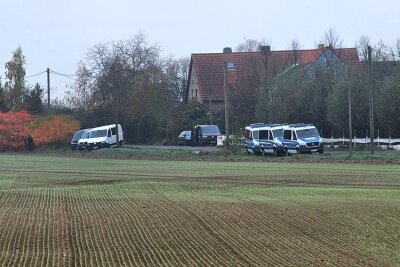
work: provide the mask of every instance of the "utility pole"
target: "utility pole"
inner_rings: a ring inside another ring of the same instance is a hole
[[[349,154],[351,157],[352,153],[352,120],[351,103],[351,72],[349,68],[348,73],[348,103],[349,121]]]
[[[228,102],[228,86],[227,75],[228,69],[227,62],[224,62],[224,93],[225,111],[225,126],[226,138],[229,138],[229,119]]]
[[[118,118],[118,102],[117,98],[118,98],[119,87],[117,73],[114,67],[114,110],[116,134],[116,142],[117,147],[120,146],[119,141],[119,130],[118,123],[119,125]]]
[[[212,124],[212,106],[211,91],[211,87],[209,90],[209,112],[210,120],[210,124]]]
[[[47,91],[48,101],[47,106],[48,104],[48,111],[50,111],[50,70],[51,69],[47,68]]]
[[[371,150],[371,154],[374,154],[374,118],[373,97],[372,78],[372,51],[371,46],[368,46],[368,60],[369,80],[369,108],[370,128],[370,140]]]

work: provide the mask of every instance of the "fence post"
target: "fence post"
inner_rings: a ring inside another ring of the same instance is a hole
[[[377,144],[378,148],[380,144],[379,140],[380,142],[379,130],[378,128]]]
[[[344,128],[342,131],[342,147],[345,147],[344,134]]]
[[[358,138],[356,136],[356,130],[354,130],[354,139]],[[356,143],[354,141],[353,144],[354,142],[354,147],[356,147]]]

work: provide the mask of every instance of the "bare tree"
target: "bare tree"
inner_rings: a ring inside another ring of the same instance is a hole
[[[301,50],[301,46],[302,47],[300,43],[297,39],[293,38],[289,46],[289,48],[292,52],[293,62],[294,65],[297,65],[298,61],[298,51]]]
[[[367,60],[368,56],[368,47],[370,44],[370,39],[368,36],[364,35],[362,35],[358,41],[356,43],[356,47],[361,60]]]
[[[398,38],[395,43],[394,48],[394,53],[396,56],[398,61],[399,59],[400,61],[400,38]]]
[[[178,59],[172,58],[166,59],[164,70],[165,82],[165,87],[174,99],[180,102],[184,101],[185,94],[185,90],[187,83],[188,76],[190,63],[190,58],[186,57]]]
[[[72,86],[69,91],[66,92],[66,96],[64,98],[65,102],[71,107],[77,109],[81,108],[87,111],[92,111],[98,106],[95,104],[101,101],[96,101],[95,94],[95,81],[92,73],[90,69],[81,61],[78,65],[78,69],[76,72],[77,80]]]
[[[236,46],[235,51],[238,52],[255,52],[260,51],[260,47],[263,46],[269,45],[269,42],[268,42],[263,39],[264,40],[248,39],[244,39],[246,40],[242,43]]]
[[[331,48],[341,48],[342,46],[342,40],[340,40],[339,36],[333,28],[330,28],[329,30],[324,33],[324,35],[320,41],[320,43],[325,44],[325,46],[327,46]]]

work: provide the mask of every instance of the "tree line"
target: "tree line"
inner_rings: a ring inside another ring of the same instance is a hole
[[[49,111],[43,104],[43,89],[38,85],[32,86],[26,84],[25,69],[26,60],[20,47],[13,52],[11,60],[6,63],[5,80],[4,84],[0,83],[0,110],[4,112],[26,110],[35,115],[54,113],[68,114],[78,120],[82,128],[113,123],[117,120],[123,125],[126,139],[130,143],[175,143],[179,131],[191,129],[195,124],[210,123],[210,115],[208,106],[193,102],[185,103],[185,90],[187,83],[190,62],[190,58],[161,57],[159,45],[148,43],[146,35],[141,32],[125,40],[97,44],[88,50],[86,58],[81,61],[76,72],[76,81],[69,89],[63,101],[52,101]],[[298,68],[273,77],[256,75],[248,77],[241,82],[243,88],[247,88],[245,94],[239,90],[232,95],[230,113],[233,132],[238,134],[248,124],[254,122],[301,122],[314,123],[322,132],[324,136],[339,136],[348,131],[348,106],[347,90],[350,85],[351,91],[354,134],[358,137],[365,136],[369,121],[368,116],[368,74],[366,66],[366,47],[371,44],[368,37],[364,36],[356,43],[363,65],[349,74],[347,69],[319,69],[316,76],[311,79],[304,69]],[[373,87],[375,99],[375,125],[380,131],[381,136],[400,136],[400,119],[399,115],[400,101],[400,75],[398,62],[400,55],[400,38],[394,45],[389,46],[381,42],[373,46]],[[268,42],[249,39],[236,47],[236,51],[256,51]],[[342,42],[332,28],[324,36],[322,42],[331,47],[340,48]],[[224,124],[223,114],[211,114],[216,123]],[[289,46],[292,50],[301,49],[301,44],[294,39]]]
[[[352,119],[353,136],[360,137],[369,136],[369,74],[367,58],[367,47],[372,45],[372,82],[374,105],[375,138],[379,132],[380,137],[400,137],[400,73],[400,38],[392,47],[381,42],[373,46],[367,36],[362,36],[356,44],[360,59],[359,67],[351,68],[342,64],[327,68],[316,68],[315,73],[311,78],[308,69],[301,66],[293,66],[271,76],[266,74],[261,77],[255,72],[250,74],[251,78],[241,78],[240,84],[232,94],[231,105],[231,119],[234,133],[240,133],[244,126],[252,122],[292,123],[301,122],[315,124],[324,137],[349,137],[348,114],[348,89],[351,93]],[[336,48],[341,48],[342,42],[334,30],[330,29],[320,41],[325,47]],[[237,47],[236,51],[259,51],[267,42],[249,39]],[[295,53],[302,48],[297,40],[293,40],[288,48]],[[268,62],[270,66],[279,69],[280,62]],[[247,88],[253,86],[253,91]]]

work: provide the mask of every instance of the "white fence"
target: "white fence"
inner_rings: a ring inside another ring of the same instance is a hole
[[[374,141],[375,146],[385,149],[393,149],[400,150],[400,139],[398,138],[375,138]],[[337,146],[341,144],[346,145],[350,142],[350,138],[323,138],[324,143],[328,145]],[[371,139],[369,138],[353,138],[352,140],[353,146],[361,145],[365,145],[365,146],[371,143]]]
[[[400,138],[395,139],[391,138],[375,138],[374,141],[375,146],[379,147],[383,149],[393,149],[400,150]],[[351,139],[347,138],[323,138],[324,143],[333,147],[336,147],[340,145],[348,145]],[[370,138],[353,138],[352,140],[353,146],[366,145],[370,144],[371,140]],[[217,146],[223,146],[223,143],[226,138],[225,134],[217,137]]]

